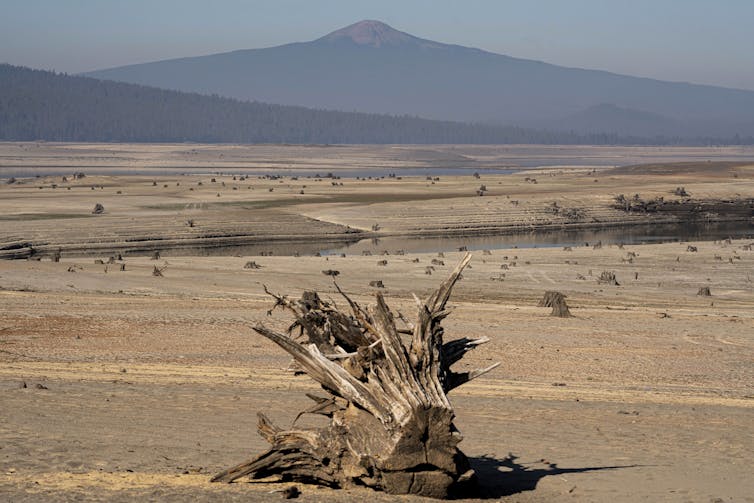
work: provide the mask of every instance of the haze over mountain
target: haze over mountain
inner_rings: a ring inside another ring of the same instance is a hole
[[[601,132],[643,136],[666,135],[723,137],[754,134],[754,92],[712,86],[677,83],[620,75],[602,71],[570,68],[427,40],[396,30],[378,21],[361,21],[312,41],[259,49],[242,50],[212,55],[168,60],[89,72],[87,76],[241,99],[337,110],[395,114],[409,114],[433,119],[504,124],[585,132]]]
[[[294,106],[274,105],[160,89],[132,84],[100,80],[0,64],[0,140],[43,140],[66,141],[129,142],[291,143],[360,143],[364,144],[405,143],[590,143],[644,142],[643,139],[618,138],[612,135],[579,136],[574,134],[543,132],[512,127],[427,120],[413,117],[318,110]]]

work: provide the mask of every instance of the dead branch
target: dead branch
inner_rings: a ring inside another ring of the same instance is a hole
[[[445,342],[441,322],[449,313],[447,305],[452,289],[471,257],[467,254],[447,279],[419,306],[416,322],[408,324],[412,331],[398,330],[394,321],[404,317],[391,311],[381,293],[376,292],[376,304],[365,310],[335,285],[350,307],[350,312],[341,311],[312,292],[305,292],[301,300],[293,301],[284,296],[272,294],[276,306],[282,306],[293,313],[296,319],[291,328],[300,327],[304,341],[298,342],[289,334],[279,333],[259,324],[253,330],[277,344],[292,356],[303,371],[320,384],[328,396],[308,395],[316,403],[299,414],[320,414],[331,419],[325,428],[283,430],[275,426],[264,415],[259,414],[258,432],[272,445],[266,452],[216,475],[212,481],[231,482],[241,477],[262,478],[270,476],[334,487],[365,486],[395,494],[415,494],[434,497],[447,497],[451,489],[474,478],[466,457],[457,447],[461,437],[453,424],[454,413],[447,396],[449,391],[495,368],[498,364],[470,372],[454,372],[451,367],[467,353],[488,340],[466,338]],[[410,332],[411,342],[405,345],[399,334]]]

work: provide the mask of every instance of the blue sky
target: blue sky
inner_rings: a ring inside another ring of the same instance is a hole
[[[420,37],[479,48],[518,57],[541,60],[560,65],[601,69],[632,75],[750,89],[754,89],[754,0],[332,0],[264,0],[0,0],[0,62],[73,73],[133,63],[275,45],[296,41],[307,41],[362,19],[377,19]]]

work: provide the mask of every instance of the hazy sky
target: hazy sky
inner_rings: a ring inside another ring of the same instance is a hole
[[[640,76],[754,89],[754,0],[340,0],[0,0],[0,62],[73,73],[121,65],[171,58],[278,45],[289,42],[310,40],[362,19],[377,19],[419,37],[568,66],[600,69]]]

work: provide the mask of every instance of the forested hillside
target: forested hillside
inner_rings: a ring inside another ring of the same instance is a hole
[[[173,91],[5,65],[0,65],[0,140],[92,141],[97,142],[173,142],[274,143],[442,143],[497,144],[502,143],[585,144],[650,143],[655,144],[678,143],[673,138],[623,138],[607,134],[581,135],[530,130],[513,127],[426,120],[414,117],[326,111],[290,106],[274,105]],[[700,139],[683,143],[708,143],[714,140]],[[754,139],[748,138],[737,142],[754,144]]]

